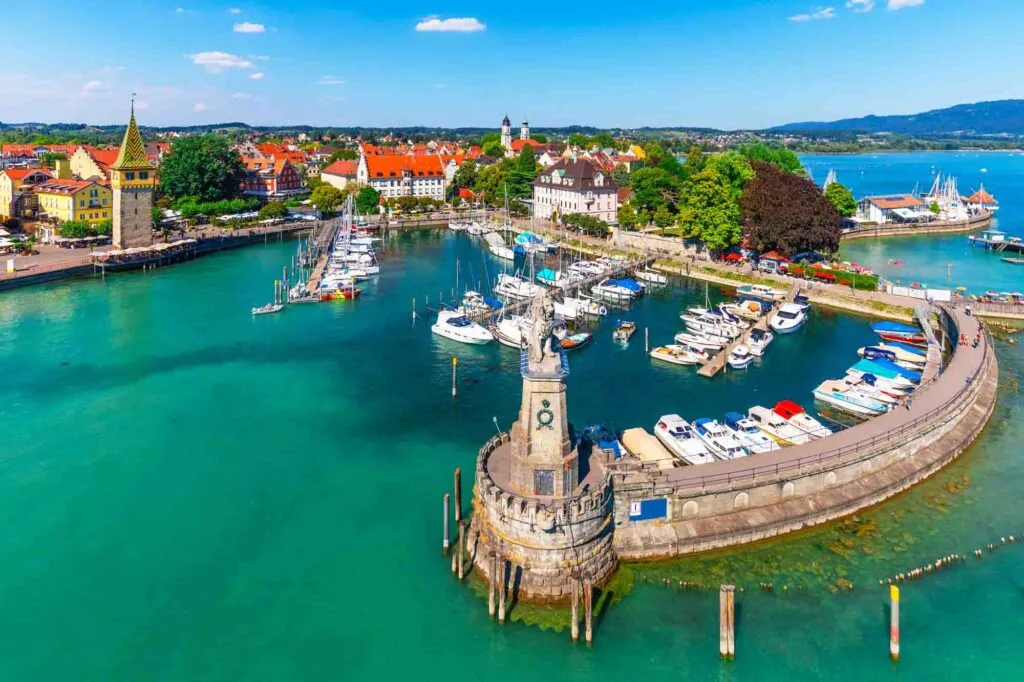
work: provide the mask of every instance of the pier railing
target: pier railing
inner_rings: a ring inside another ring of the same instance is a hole
[[[760,485],[775,479],[780,481],[795,474],[805,475],[811,471],[820,471],[874,456],[884,449],[889,450],[916,439],[926,432],[933,432],[957,418],[974,403],[968,398],[975,393],[977,380],[987,372],[994,360],[991,341],[986,332],[982,357],[977,367],[955,393],[940,405],[898,426],[847,445],[809,455],[767,465],[755,465],[734,471],[677,480],[664,477],[640,484],[630,483],[616,485],[617,492],[666,494],[670,492],[695,493],[725,492],[737,487],[745,487],[755,484]],[[942,377],[941,372],[932,382]]]

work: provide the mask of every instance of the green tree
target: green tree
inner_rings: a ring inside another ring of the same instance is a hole
[[[620,163],[615,166],[611,172],[611,177],[619,187],[625,187],[629,185],[630,179],[630,172],[625,164]]]
[[[500,133],[496,132],[490,132],[483,135],[480,139],[479,144],[482,148],[488,144],[493,143],[500,143],[501,138]]]
[[[65,154],[58,152],[47,152],[42,155],[40,161],[42,166],[53,169],[55,166],[55,162],[59,160],[65,160],[68,158]]]
[[[161,164],[160,173],[160,186],[165,194],[174,198],[192,196],[204,201],[216,201],[240,196],[245,169],[238,152],[232,149],[225,137],[209,134],[181,138],[175,142]]]
[[[327,160],[327,166],[338,160],[356,160],[359,158],[359,154],[355,150],[347,149],[341,149],[332,153]]]
[[[719,174],[729,187],[734,200],[738,201],[743,193],[743,189],[747,182],[754,178],[754,171],[749,161],[736,152],[726,152],[712,155],[705,161],[705,169],[713,169]]]
[[[323,180],[317,176],[312,176],[306,179],[306,184],[307,188],[310,192],[314,191],[323,184]]]
[[[479,168],[475,161],[471,160],[465,160],[461,166],[457,169],[453,177],[452,185],[454,189],[463,188],[471,188],[475,186],[477,179]]]
[[[589,147],[591,141],[587,136],[581,133],[572,133],[567,140],[567,144],[574,146]]]
[[[543,144],[547,143],[549,139],[547,135],[539,133],[535,133],[531,132],[531,139],[532,139]]]
[[[328,184],[322,184],[312,192],[310,199],[311,203],[319,210],[324,213],[331,213],[339,208],[343,202],[345,198],[344,194],[337,188]]]
[[[806,173],[797,155],[791,150],[777,146],[770,146],[763,143],[755,143],[740,147],[739,153],[751,161],[758,161],[771,164],[788,172],[802,175]]]
[[[151,210],[151,220],[153,228],[157,228],[159,225],[163,217],[163,208],[159,206],[153,206]]]
[[[657,166],[662,160],[666,156],[666,152],[663,146],[657,142],[651,141],[642,146],[646,156],[647,165],[652,166]]]
[[[739,242],[742,237],[740,222],[741,212],[729,182],[716,168],[708,167],[693,176],[680,200],[680,208],[677,224],[683,229],[687,236],[699,238],[709,250],[720,252]]]
[[[107,219],[96,223],[93,229],[95,234],[100,235],[108,236],[112,234],[113,227],[113,223],[112,219]]]
[[[929,209],[933,214],[937,215],[941,212],[941,208],[937,201],[934,201],[930,204]]]
[[[63,222],[58,228],[57,232],[61,237],[75,239],[93,236],[95,233],[92,227],[87,221],[81,220]]]
[[[590,140],[591,145],[596,145],[602,148],[614,148],[616,145],[616,140],[612,135],[606,132],[602,132],[593,136]]]
[[[504,159],[498,163],[482,168],[478,174],[474,188],[474,192],[478,195],[482,195],[484,201],[497,205],[503,204],[506,192],[506,187],[514,161],[510,159]]]
[[[639,218],[636,211],[633,207],[631,203],[627,201],[620,205],[617,214],[618,223],[627,230],[631,230],[635,228],[639,222]]]
[[[652,213],[659,207],[665,205],[673,206],[678,198],[680,188],[678,180],[668,172],[660,168],[641,168],[632,173],[630,179],[630,186],[634,192],[631,202],[637,210]]]
[[[482,146],[482,151],[485,156],[499,158],[504,157],[505,149],[499,142],[495,141],[493,142],[488,142]]]
[[[532,184],[539,170],[531,145],[526,145],[516,159],[514,165],[511,169],[508,176],[508,193],[511,198],[527,198],[532,196]]]
[[[287,214],[287,210],[285,204],[282,202],[269,202],[260,208],[258,216],[260,220],[277,219],[284,218]]]
[[[829,200],[842,217],[850,217],[856,214],[857,208],[857,204],[850,190],[839,182],[833,182],[824,191],[825,197]]]
[[[380,192],[369,186],[364,186],[359,189],[355,199],[356,207],[359,212],[365,214],[370,214],[377,213],[380,197]]]
[[[692,175],[704,169],[706,160],[701,148],[693,145],[687,155],[685,165],[689,174]]]
[[[653,221],[655,225],[661,228],[665,228],[672,224],[673,220],[673,216],[666,206],[661,206],[654,212]]]

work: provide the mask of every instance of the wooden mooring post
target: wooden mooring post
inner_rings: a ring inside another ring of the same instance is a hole
[[[731,585],[720,585],[720,602],[719,606],[720,616],[720,656],[724,659],[729,660],[734,658],[735,654],[734,625],[734,601],[735,587]]]
[[[592,616],[592,609],[593,587],[592,580],[589,577],[585,578],[583,587],[584,591],[585,627],[585,641],[587,645],[592,644],[593,639]]]
[[[458,557],[457,566],[459,582],[463,580],[465,576],[464,558],[465,552],[465,538],[466,534],[465,529],[465,523],[459,520],[458,525],[457,555]]]
[[[895,585],[890,585],[890,657],[894,662],[899,660],[900,653],[899,648],[899,600],[900,592],[899,587]]]
[[[496,603],[495,598],[498,579],[497,570],[497,554],[492,551],[489,555],[489,578],[488,613],[490,618],[495,617],[496,607]]]
[[[443,495],[443,543],[442,550],[444,555],[447,555],[450,547],[449,513],[450,505],[450,496],[448,492]]]
[[[504,624],[506,615],[506,562],[504,556],[499,549],[497,556],[498,580],[498,624]]]
[[[579,638],[579,615],[578,611],[579,607],[580,588],[579,581],[579,574],[573,570],[571,578],[571,636],[573,643],[578,642]]]
[[[457,524],[462,521],[462,513],[461,504],[462,500],[461,493],[461,468],[457,467],[454,472],[454,501],[455,505],[454,512],[454,517]]]

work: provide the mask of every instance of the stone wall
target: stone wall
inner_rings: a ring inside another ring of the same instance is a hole
[[[869,225],[856,228],[843,233],[840,241],[850,241],[858,239],[897,236],[905,236],[950,233],[966,233],[986,228],[991,224],[992,212],[985,212],[968,220],[956,221],[939,221],[917,225],[909,225],[890,223]]]
[[[688,259],[692,256],[697,259],[707,260],[706,252],[699,242],[673,237],[664,237],[649,233],[625,231],[616,227],[613,232],[613,243],[616,249],[636,251],[666,257]]]
[[[612,530],[611,517],[613,497],[608,477],[600,485],[573,497],[547,500],[519,496],[503,489],[494,482],[488,473],[487,459],[496,448],[510,444],[508,433],[491,439],[481,450],[477,461],[472,520],[468,545],[476,571],[490,580],[490,552],[496,551],[511,564],[512,590],[517,598],[533,601],[560,601],[569,598],[571,587],[571,571],[579,570],[582,575],[589,575],[597,586],[605,584],[615,570],[616,561],[612,546]]]
[[[980,433],[994,408],[998,370],[994,354],[987,345],[985,359],[972,381],[960,387],[935,414],[908,429],[873,437],[862,446],[824,456],[819,461],[766,472],[736,473],[724,480],[699,484],[673,485],[665,476],[647,472],[615,475],[615,549],[619,559],[633,560],[663,558],[757,541],[833,520],[878,503],[916,484],[960,455]],[[666,496],[670,504],[669,520],[631,522],[627,516],[630,501]],[[943,322],[955,328],[948,317]]]

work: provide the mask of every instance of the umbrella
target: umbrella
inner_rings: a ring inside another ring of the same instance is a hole
[[[956,286],[956,291],[967,291],[967,287],[963,286],[958,286],[957,288]]]

